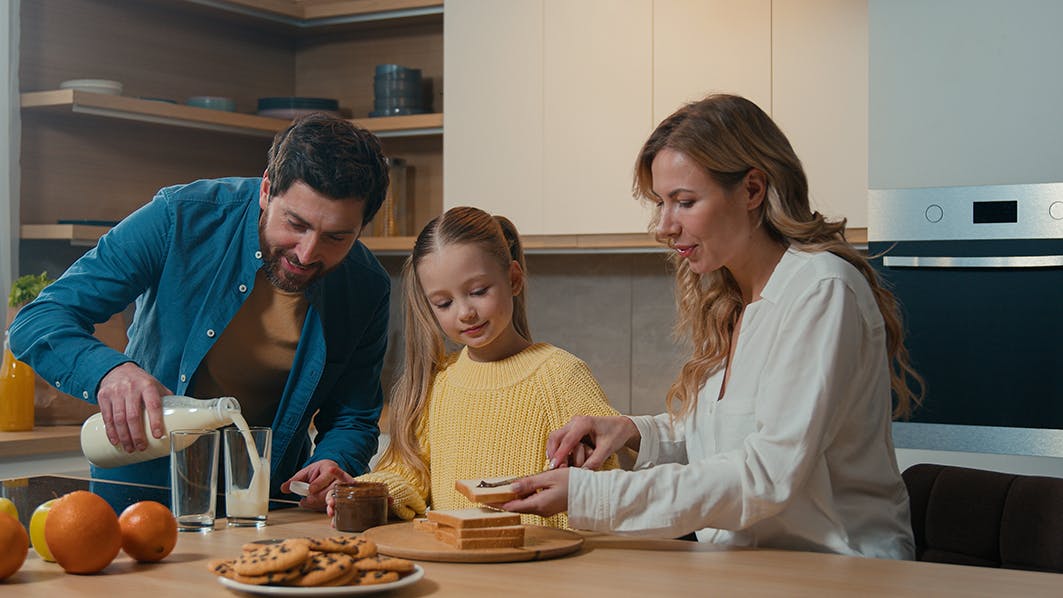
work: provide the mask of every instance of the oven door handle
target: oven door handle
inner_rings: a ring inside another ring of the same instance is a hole
[[[968,257],[918,256],[883,256],[883,265],[887,267],[914,268],[1038,268],[1063,266],[1063,255],[1039,255],[1037,256],[1002,256]]]

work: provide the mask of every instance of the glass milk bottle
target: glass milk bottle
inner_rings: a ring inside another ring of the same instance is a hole
[[[9,349],[8,334],[5,330],[2,367],[0,371],[0,431],[28,431],[33,429],[34,419],[34,401],[35,373],[28,365],[16,359]]]
[[[106,435],[102,414],[97,413],[87,419],[81,428],[81,444],[84,455],[94,465],[105,468],[122,466],[168,456],[170,452],[169,431],[181,429],[215,429],[233,423],[233,418],[240,415],[240,407],[235,398],[227,397],[201,400],[183,396],[170,395],[162,398],[164,432],[162,438],[155,438],[151,433],[146,411],[143,415],[147,442],[146,450],[128,453],[120,446],[112,445]]]

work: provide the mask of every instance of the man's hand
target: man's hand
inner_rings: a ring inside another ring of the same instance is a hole
[[[97,397],[108,440],[114,445],[119,445],[127,452],[147,449],[147,438],[144,426],[143,413],[147,412],[153,438],[161,438],[165,432],[162,416],[162,396],[173,394],[155,378],[132,362],[126,362],[109,371],[101,381]]]
[[[309,494],[300,500],[300,507],[321,511],[326,511],[326,498],[329,490],[334,482],[345,483],[353,482],[354,478],[341,469],[336,462],[329,460],[321,460],[308,465],[282,484],[280,490],[286,493],[290,492],[290,484],[294,481],[303,481],[309,483]]]

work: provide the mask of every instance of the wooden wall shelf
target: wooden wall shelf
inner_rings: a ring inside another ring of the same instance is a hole
[[[290,124],[288,120],[174,104],[164,102],[66,89],[60,90],[29,92],[21,94],[21,105],[24,110],[48,110],[146,122],[165,125],[208,130],[237,134],[270,137]],[[358,119],[353,122],[384,137],[442,135],[443,114],[430,114]]]

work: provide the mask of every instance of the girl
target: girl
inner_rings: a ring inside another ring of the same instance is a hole
[[[861,255],[844,239],[844,222],[831,222],[810,209],[806,177],[790,144],[774,122],[752,102],[736,96],[715,95],[682,108],[660,124],[641,150],[635,169],[635,190],[654,203],[657,236],[672,248],[677,267],[678,331],[693,340],[694,351],[667,395],[668,413],[654,417],[576,418],[548,439],[547,453],[555,460],[566,460],[575,445],[589,436],[595,449],[585,461],[577,455],[574,464],[585,466],[547,472],[515,484],[525,498],[504,505],[509,510],[547,515],[567,510],[573,527],[677,536],[695,531],[699,541],[895,558],[914,558],[906,489],[897,467],[891,435],[891,388],[896,400],[895,416],[907,415],[915,398],[906,378],[919,379],[909,366],[896,302]],[[606,457],[625,445],[640,452],[633,471],[592,472]]]
[[[525,311],[525,267],[521,241],[511,221],[471,207],[457,207],[430,222],[419,235],[402,272],[405,301],[405,363],[390,401],[388,418],[391,440],[376,470],[356,479],[387,483],[393,514],[407,520],[431,507],[438,510],[473,506],[453,488],[456,480],[498,476],[512,477],[538,472],[546,467],[545,441],[548,434],[576,414],[616,415],[586,364],[558,347],[532,342]],[[561,527],[568,525],[564,514],[546,518],[525,515],[524,522]],[[454,355],[446,354],[444,336],[464,348]]]

